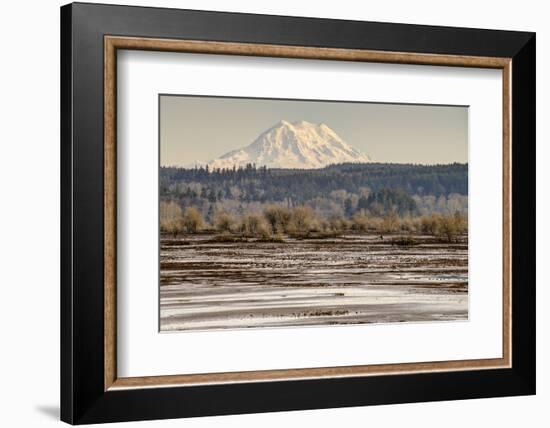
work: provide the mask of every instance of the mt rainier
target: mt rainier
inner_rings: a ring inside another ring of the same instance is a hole
[[[229,168],[243,166],[250,164],[272,168],[282,168],[305,169],[321,168],[331,164],[346,163],[360,163],[371,162],[370,158],[343,141],[331,128],[324,124],[316,124],[305,121],[300,121],[292,123],[283,120],[259,135],[256,140],[244,148],[231,151],[218,158],[207,163],[210,168]]]

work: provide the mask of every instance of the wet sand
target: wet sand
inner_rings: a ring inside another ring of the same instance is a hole
[[[458,243],[443,243],[427,236],[414,236],[417,245],[405,246],[393,245],[391,240],[398,237],[365,234],[344,236],[337,238],[296,240],[285,237],[285,242],[216,242],[212,235],[190,235],[161,238],[160,311],[160,329],[164,331],[344,324],[431,321],[466,320],[468,316],[468,274],[467,243],[465,239]]]

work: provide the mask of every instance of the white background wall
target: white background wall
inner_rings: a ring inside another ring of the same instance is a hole
[[[0,424],[7,427],[39,427],[58,425],[59,387],[59,80],[59,7],[63,2],[52,0],[33,1],[5,2],[0,6],[1,58],[0,79],[0,280]],[[537,31],[537,136],[538,202],[537,206],[538,322],[538,396],[326,410],[145,422],[141,426],[219,427],[342,426],[466,427],[470,426],[529,427],[548,426],[550,418],[546,407],[550,405],[549,330],[550,318],[544,304],[550,296],[548,289],[550,275],[543,269],[550,257],[546,243],[550,238],[548,220],[550,206],[548,189],[550,160],[548,119],[549,74],[550,29],[544,1],[537,0],[509,1],[463,0],[459,2],[408,0],[361,2],[356,0],[312,1],[281,0],[265,2],[240,0],[148,1],[125,1],[128,4],[379,21]]]

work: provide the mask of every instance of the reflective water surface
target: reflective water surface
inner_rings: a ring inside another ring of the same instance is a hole
[[[245,242],[221,242],[212,235],[187,235],[175,237],[161,237],[160,306],[160,329],[164,331],[366,323],[428,321],[466,320],[468,316],[468,255],[466,238],[458,243],[444,243],[427,236],[414,236],[415,245],[397,245],[393,242],[397,237],[366,234],[341,236],[337,238],[296,240],[285,237],[285,242],[258,242],[252,239]]]

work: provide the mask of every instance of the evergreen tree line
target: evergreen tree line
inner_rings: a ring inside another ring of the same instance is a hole
[[[432,196],[438,198],[442,196],[446,198],[453,194],[468,195],[468,165],[456,163],[447,165],[428,165],[371,163],[369,164],[350,164],[332,165],[321,169],[307,170],[258,168],[252,164],[238,168],[211,170],[207,167],[189,169],[170,167],[160,167],[160,192],[162,200],[184,200],[200,204],[206,202],[210,204],[225,200],[236,200],[242,203],[266,203],[271,202],[284,203],[290,206],[301,205],[319,198],[324,198],[332,192],[342,191],[363,199],[355,202],[361,209],[376,202],[382,205],[387,205],[386,201],[389,197],[393,204],[397,198],[400,212],[415,211],[414,203],[409,197],[415,195],[419,197]],[[369,195],[364,195],[367,188]],[[350,200],[347,207],[354,202]]]

